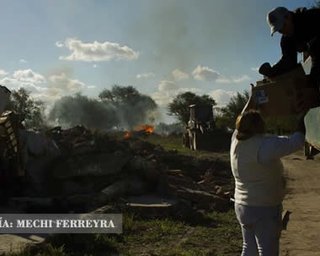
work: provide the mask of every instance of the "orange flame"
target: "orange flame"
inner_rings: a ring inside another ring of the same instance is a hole
[[[142,125],[140,125],[134,128],[133,132],[129,131],[125,131],[123,138],[126,139],[128,139],[135,135],[135,132],[144,132],[146,134],[151,134],[153,133],[155,128],[154,127],[154,126],[146,124]]]
[[[131,138],[132,134],[130,133],[132,132],[126,131],[124,135],[124,139],[128,139]]]
[[[135,128],[135,131],[144,131],[148,134],[152,134],[154,131],[154,126],[146,124],[144,125],[140,125]]]

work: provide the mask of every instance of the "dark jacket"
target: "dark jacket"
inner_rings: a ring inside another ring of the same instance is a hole
[[[300,8],[295,11],[290,13],[293,15],[294,33],[292,36],[282,36],[281,41],[282,58],[272,67],[270,76],[276,76],[284,73],[294,68],[297,64],[297,52],[305,52],[309,54],[312,59],[311,78],[319,87],[320,77],[320,9],[316,8],[312,9]]]

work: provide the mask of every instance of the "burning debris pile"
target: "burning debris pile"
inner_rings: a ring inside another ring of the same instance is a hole
[[[10,198],[10,203],[26,212],[78,212],[93,211],[102,206],[117,204],[123,209],[153,216],[178,214],[185,215],[181,210],[192,212],[195,209],[213,209],[221,211],[229,208],[229,194],[231,190],[231,179],[228,165],[221,161],[201,160],[181,155],[174,151],[166,151],[160,146],[151,144],[143,140],[140,135],[144,136],[153,132],[153,128],[148,125],[130,133],[124,132],[121,138],[104,133],[92,132],[80,125],[70,129],[64,130],[59,127],[49,130],[46,135],[60,152],[53,155],[39,155],[33,158],[27,169],[28,179],[24,191],[17,197]]]
[[[152,134],[154,131],[154,126],[145,124],[146,125],[142,125],[135,127],[136,128],[132,131],[125,131],[124,138],[124,139],[128,139],[132,137],[133,136],[140,136]]]

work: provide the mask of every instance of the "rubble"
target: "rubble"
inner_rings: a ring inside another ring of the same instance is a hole
[[[28,162],[27,167],[28,179],[22,196],[11,198],[11,204],[19,208],[23,211],[77,212],[92,211],[108,204],[119,204],[123,209],[151,217],[160,216],[192,216],[199,215],[198,210],[207,209],[222,211],[230,208],[228,193],[233,189],[223,185],[232,183],[228,166],[207,160],[201,160],[179,154],[174,151],[165,151],[162,147],[151,144],[138,137],[122,138],[105,133],[92,132],[81,126],[65,130],[57,127],[46,132],[46,136],[33,134],[27,139],[38,142],[25,150],[28,154]]]

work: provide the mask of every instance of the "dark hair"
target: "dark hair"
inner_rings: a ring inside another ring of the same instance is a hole
[[[263,134],[265,131],[265,123],[261,116],[260,112],[256,110],[250,110],[241,114],[237,117],[236,124],[236,129],[238,130],[237,139],[240,140],[244,140],[248,139],[257,134]]]

